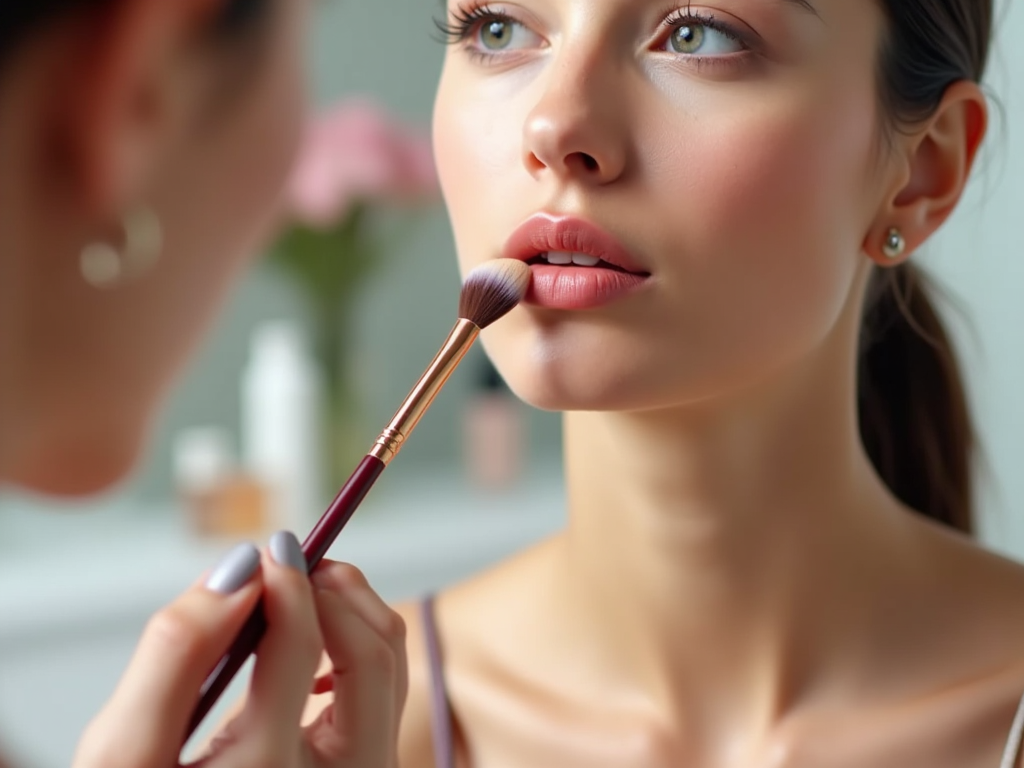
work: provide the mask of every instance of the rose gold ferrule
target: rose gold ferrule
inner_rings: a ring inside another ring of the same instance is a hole
[[[411,391],[388,425],[382,432],[368,453],[387,465],[398,453],[403,443],[410,435],[424,414],[479,335],[481,329],[469,320],[459,319],[435,358]]]

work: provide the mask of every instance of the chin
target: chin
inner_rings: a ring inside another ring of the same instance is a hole
[[[503,364],[500,354],[495,363],[514,395],[525,403],[540,410],[558,412],[584,411],[593,412],[626,412],[641,411],[678,404],[680,392],[665,387],[666,382],[655,376],[638,375],[640,369],[625,365],[616,365],[614,360],[608,357],[602,361],[565,365],[548,361],[525,364],[520,360],[512,364]]]
[[[623,413],[641,413],[668,410],[695,405],[709,399],[701,396],[685,397],[678,393],[650,391],[644,386],[618,386],[610,384],[606,387],[594,386],[592,382],[578,387],[562,382],[558,383],[531,381],[517,385],[510,382],[510,389],[523,402],[542,411],[562,412]]]
[[[688,383],[668,368],[651,347],[624,333],[582,328],[570,333],[551,333],[523,332],[518,328],[504,327],[482,338],[489,356],[511,390],[520,400],[535,408],[546,411],[635,412],[677,405],[685,398]]]
[[[91,435],[83,431],[72,434],[52,435],[49,440],[37,440],[5,480],[29,492],[59,498],[76,498],[93,496],[112,491],[129,477],[137,465],[143,443],[141,430],[136,434],[111,434],[110,430],[101,430]]]
[[[633,410],[636,404],[623,396],[623,392],[601,387],[596,387],[592,384],[577,386],[565,381],[554,381],[547,377],[522,377],[518,380],[509,380],[509,387],[515,396],[531,407],[544,411],[555,412],[588,411],[603,412]]]

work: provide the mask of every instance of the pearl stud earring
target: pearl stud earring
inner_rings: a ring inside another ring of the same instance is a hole
[[[903,236],[898,229],[894,227],[889,230],[886,236],[882,249],[885,256],[889,259],[893,260],[899,258],[904,253],[906,246],[906,242]]]
[[[112,288],[145,271],[157,261],[162,250],[163,236],[160,221],[154,212],[146,208],[138,208],[125,215],[122,220],[123,244],[120,249],[107,242],[96,242],[88,244],[80,253],[79,266],[82,277],[90,286],[100,289]]]

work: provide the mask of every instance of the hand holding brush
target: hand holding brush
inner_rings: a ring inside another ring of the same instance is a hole
[[[411,391],[388,425],[381,433],[302,545],[308,573],[312,573],[382,472],[397,454],[431,404],[471,347],[482,330],[504,316],[523,300],[530,282],[530,268],[525,262],[509,259],[498,259],[480,266],[467,275],[460,293],[457,321],[438,353]],[[261,600],[248,619],[229,650],[219,661],[200,689],[200,699],[188,726],[185,738],[191,736],[247,659],[256,649],[267,628]]]

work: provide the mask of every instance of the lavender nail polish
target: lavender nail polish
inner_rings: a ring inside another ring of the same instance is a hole
[[[269,542],[269,548],[272,558],[279,564],[296,569],[304,573],[307,573],[307,562],[297,538],[291,533],[286,531],[281,531],[273,535]]]
[[[256,572],[260,563],[260,552],[252,543],[243,543],[236,546],[225,555],[213,570],[207,580],[205,586],[212,591],[222,594],[230,594],[238,590],[246,584]]]

